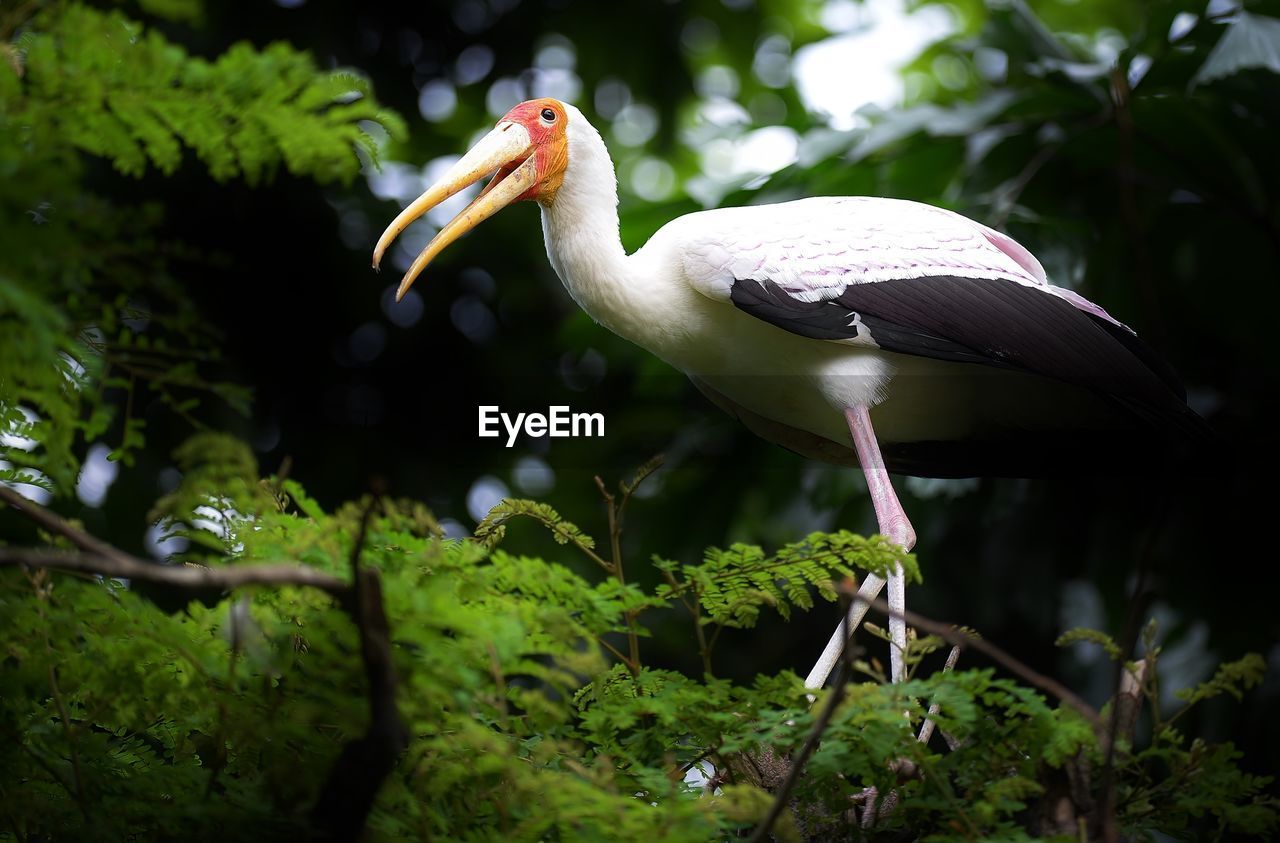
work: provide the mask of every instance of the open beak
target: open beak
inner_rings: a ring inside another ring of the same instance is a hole
[[[538,177],[532,141],[527,130],[516,122],[503,122],[478,142],[439,180],[400,213],[380,237],[373,254],[373,267],[377,269],[385,251],[399,234],[414,221],[442,202],[489,174],[497,173],[493,181],[461,212],[445,225],[415,259],[400,283],[396,296],[398,302],[433,258],[462,235],[535,187]],[[509,165],[517,165],[504,176]]]

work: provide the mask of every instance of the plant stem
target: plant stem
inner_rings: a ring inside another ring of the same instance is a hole
[[[699,602],[694,602],[693,616],[696,636],[698,641],[699,649],[703,664],[705,677],[713,677],[713,673],[711,659],[711,650],[706,639],[701,620],[701,610]]]
[[[611,569],[620,586],[626,587],[626,582],[621,547],[621,513],[616,498],[608,491],[600,476],[595,476],[595,482],[606,504],[611,550]],[[633,678],[638,678],[640,670],[639,640],[636,611],[628,608],[624,613],[627,626],[629,657],[626,662]],[[624,487],[623,505],[629,496]]]
[[[699,596],[696,592],[692,601],[682,594],[683,588],[669,570],[662,570],[663,576],[672,588],[672,594],[682,603],[692,616],[700,654],[703,664],[705,676],[713,676],[711,664],[711,651],[707,643],[701,620],[701,605]]]
[[[1034,670],[1006,651],[973,633],[967,632],[950,625],[933,620],[909,610],[898,612],[890,608],[885,600],[878,598],[860,600],[887,617],[901,617],[909,624],[937,636],[954,645],[971,648],[982,653],[1012,673],[1070,706],[1086,718],[1095,731],[1101,734],[1102,725],[1097,711],[1080,697],[1061,683]]]
[[[609,652],[630,668],[631,666],[628,657],[602,637],[597,636],[597,641]]]

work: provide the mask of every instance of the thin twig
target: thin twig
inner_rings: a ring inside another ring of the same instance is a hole
[[[52,642],[47,632],[48,625],[43,604],[49,593],[43,588],[44,572],[33,574],[28,571],[27,576],[41,601],[36,604],[42,625],[47,628],[44,637],[46,650],[51,660],[48,669],[49,686],[62,724],[72,766],[73,781],[70,786],[51,766],[47,764],[30,748],[26,747],[32,756],[66,792],[74,797],[86,822],[90,822],[90,814],[78,751],[66,705],[57,681]],[[23,745],[22,740],[16,740],[14,745]]]
[[[672,588],[671,595],[675,596],[685,607],[690,614],[692,618],[699,649],[699,654],[703,662],[704,675],[708,677],[713,676],[711,661],[711,653],[701,621],[701,601],[696,593],[692,601],[684,596],[682,586],[670,571],[663,569],[661,573]]]
[[[597,475],[594,480],[606,504],[610,540],[611,556],[611,563],[620,582],[625,581],[621,569],[620,530],[620,522],[615,498],[607,489],[602,479]]]
[[[368,525],[378,502],[378,496],[370,496],[361,513],[361,518],[358,525],[356,537],[354,541],[349,559],[349,565],[351,569],[353,586],[357,592],[357,599],[360,585],[358,575],[360,568],[360,562],[367,536]]]
[[[703,627],[701,613],[701,601],[694,600],[692,612],[696,638],[698,643],[700,655],[702,659],[704,674],[705,678],[714,676],[711,659],[712,655],[712,644],[707,641]]]
[[[609,562],[578,540],[575,539],[570,542],[608,574],[614,575],[613,569]]]
[[[48,633],[48,623],[44,603],[48,598],[48,591],[42,587],[45,576],[44,571],[38,574],[26,573],[40,599],[37,602],[37,610],[45,630],[44,639],[46,651],[50,660],[47,671],[50,690],[62,724],[72,768],[73,788],[68,790],[75,798],[86,823],[91,823],[91,812],[76,739],[66,703],[58,683],[55,663],[56,655],[51,638]],[[66,784],[56,777],[66,790]]]
[[[53,550],[0,546],[0,566],[17,565],[99,575],[106,577],[159,583],[183,588],[228,590],[253,585],[313,587],[340,598],[350,593],[350,586],[335,577],[305,566],[289,563],[242,565],[209,568],[191,565],[164,565],[135,558],[113,548],[110,555],[89,552],[81,553]]]
[[[622,494],[618,509],[618,517],[621,521],[627,505],[635,491],[655,472],[664,464],[665,458],[663,454],[658,454],[638,468],[630,483],[620,482],[619,486]]]
[[[0,484],[0,500],[10,506],[48,532],[66,538],[82,550],[100,556],[132,561],[134,558],[109,544],[81,530],[51,511],[29,500],[7,486]]]
[[[594,480],[606,504],[612,559],[612,572],[620,586],[626,587],[626,583],[621,546],[621,514],[615,498],[609,491],[600,477],[596,476]],[[639,635],[635,610],[629,609],[624,612],[628,631],[627,632],[629,657],[627,661],[627,665],[633,677],[638,678],[640,672]]]
[[[1036,671],[1002,649],[980,637],[963,631],[951,625],[930,619],[909,610],[904,610],[900,613],[891,609],[885,601],[879,598],[860,598],[859,601],[865,603],[887,617],[901,617],[909,624],[942,638],[952,644],[971,648],[987,656],[1007,670],[1072,707],[1088,719],[1096,731],[1101,726],[1098,713],[1095,709],[1068,688],[1055,680]]]
[[[597,641],[621,662],[631,668],[628,657],[602,637],[598,636]]]

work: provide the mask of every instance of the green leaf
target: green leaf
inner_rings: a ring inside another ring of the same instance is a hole
[[[1087,628],[1074,628],[1065,632],[1054,642],[1057,647],[1064,647],[1081,642],[1094,644],[1102,647],[1112,661],[1122,658],[1122,653],[1120,647],[1110,636],[1101,631]]]
[[[283,489],[303,513],[317,521],[323,520],[326,516],[323,510],[315,500],[306,494],[301,485],[296,480],[286,479],[281,484]]]
[[[901,551],[881,536],[866,538],[844,531],[829,534],[813,533],[801,541],[786,545],[771,556],[755,545],[735,544],[725,550],[713,548],[707,550],[702,564],[682,566],[680,584],[660,588],[659,595],[674,596],[688,589],[694,591],[710,619],[716,623],[736,627],[754,627],[762,606],[771,606],[785,618],[790,617],[792,608],[809,609],[813,604],[811,588],[827,601],[837,600],[836,581],[854,575],[859,568],[884,577],[896,564],[901,564],[908,578],[919,581],[919,570],[914,557]]]
[[[404,123],[374,102],[367,81],[350,70],[320,71],[310,56],[278,41],[259,51],[246,43],[234,44],[212,63],[188,55],[182,48],[120,14],[71,4],[56,16],[41,17],[28,45],[26,75],[31,102],[53,107],[29,107],[21,117],[35,133],[61,138],[87,153],[107,158],[126,175],[141,176],[149,164],[169,174],[182,163],[184,148],[192,150],[218,181],[239,176],[251,182],[262,181],[282,166],[290,172],[322,181],[351,180],[361,168],[356,149],[370,150],[369,134],[359,126],[365,121],[380,125],[392,138],[403,135]],[[172,0],[160,6],[168,16],[197,13],[197,7]],[[85,80],[83,84],[67,84],[72,77]]]
[[[566,521],[549,505],[522,499],[506,499],[492,509],[476,528],[473,536],[487,547],[495,547],[505,535],[505,526],[512,518],[527,517],[539,522],[550,530],[554,539],[560,544],[572,543],[591,550],[595,547],[595,541],[570,522]]]
[[[1244,691],[1259,684],[1266,672],[1266,662],[1259,654],[1251,653],[1238,660],[1220,665],[1212,678],[1194,687],[1177,690],[1176,695],[1189,707],[1204,700],[1224,694],[1229,694],[1237,700],[1241,699]]]

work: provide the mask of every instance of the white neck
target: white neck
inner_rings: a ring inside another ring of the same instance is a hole
[[[642,328],[643,315],[635,306],[636,287],[644,282],[621,244],[619,223],[616,172],[603,140],[578,109],[566,104],[569,166],[551,204],[541,206],[545,242],[550,261],[572,298],[595,320],[611,330],[634,341]]]

